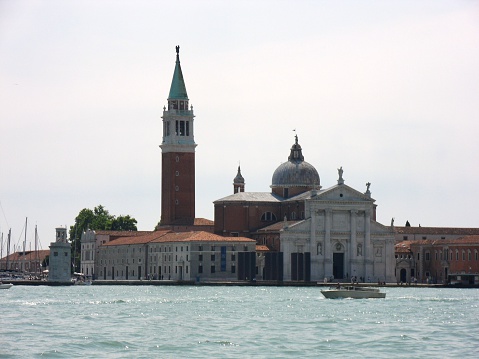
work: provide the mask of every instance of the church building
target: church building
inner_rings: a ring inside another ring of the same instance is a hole
[[[305,161],[297,135],[290,151],[288,161],[281,164],[272,175],[271,192],[245,192],[244,179],[239,169],[234,181],[234,194],[215,201],[215,234],[227,236],[244,236],[256,239],[258,255],[257,268],[257,279],[295,281],[349,280],[353,277],[363,281],[394,281],[394,227],[384,226],[376,221],[376,205],[369,189],[371,183],[366,183],[366,189],[364,193],[346,185],[343,176],[343,168],[338,169],[338,180],[336,184],[326,189],[322,189],[318,172],[312,165]]]

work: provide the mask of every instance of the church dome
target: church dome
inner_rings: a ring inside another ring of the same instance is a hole
[[[298,139],[296,135],[295,142],[291,148],[291,152],[287,162],[281,164],[275,171],[272,177],[272,188],[279,187],[286,187],[290,188],[297,187],[307,187],[306,189],[320,188],[320,178],[316,169],[310,164],[304,160],[301,147],[298,143]]]

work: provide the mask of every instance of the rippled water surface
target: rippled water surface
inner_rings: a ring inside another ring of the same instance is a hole
[[[240,358],[329,357],[350,358],[380,357],[426,358],[479,357],[479,289],[387,288],[387,299],[351,300],[330,300],[323,298],[319,288],[287,287],[119,286],[30,287],[15,286],[10,289],[0,291],[0,358],[18,357],[77,358],[196,358],[203,357]]]

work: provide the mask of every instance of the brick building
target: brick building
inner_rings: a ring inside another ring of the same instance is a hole
[[[0,271],[12,271],[26,273],[33,276],[40,276],[46,268],[41,266],[45,260],[50,254],[50,250],[41,250],[33,251],[29,250],[24,252],[22,251],[13,253],[0,259]]]
[[[479,284],[479,235],[469,235],[463,237],[447,239],[428,239],[406,240],[397,243],[395,252],[396,262],[396,277],[398,282],[411,282],[416,278],[418,282],[425,283],[459,284],[474,285]]]

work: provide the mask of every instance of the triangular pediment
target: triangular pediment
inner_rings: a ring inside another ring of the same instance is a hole
[[[311,221],[311,219],[306,219],[301,221],[300,221],[293,224],[282,229],[286,230],[301,231],[310,231]]]
[[[329,188],[321,191],[315,196],[310,199],[315,200],[325,201],[346,202],[356,202],[360,201],[362,202],[366,201],[371,202],[375,202],[375,200],[369,196],[354,189],[344,184],[340,185],[336,185]]]
[[[382,224],[373,220],[371,220],[370,231],[375,234],[386,234],[394,233],[394,231],[393,227],[389,226],[390,227],[383,225]]]

